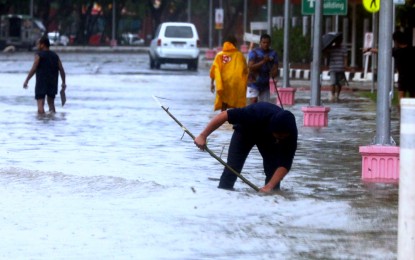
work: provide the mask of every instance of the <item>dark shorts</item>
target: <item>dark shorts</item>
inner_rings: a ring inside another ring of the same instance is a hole
[[[332,85],[336,85],[340,86],[344,85],[346,80],[345,73],[343,72],[339,72],[331,71],[330,74],[330,84]]]
[[[229,148],[227,160],[227,164],[239,173],[241,172],[245,162],[252,148],[256,145],[262,157],[264,170],[266,178],[265,179],[265,184],[267,184],[271,179],[276,169],[280,166],[278,160],[278,155],[276,150],[268,143],[264,142],[258,143],[253,136],[243,133],[237,130],[235,130],[232,136],[231,141]],[[225,167],[220,179],[219,188],[228,189],[232,189],[237,179],[237,176]],[[274,190],[278,190],[280,187],[280,182],[275,186]]]
[[[45,99],[46,95],[47,96],[50,98],[55,98],[58,89],[57,86],[51,85],[36,85],[35,90],[35,98],[36,100],[41,99]]]

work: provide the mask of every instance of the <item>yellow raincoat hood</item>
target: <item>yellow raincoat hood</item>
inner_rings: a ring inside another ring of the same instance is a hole
[[[216,97],[214,105],[214,110],[221,109],[222,103],[226,103],[229,108],[237,108],[246,106],[246,94],[248,70],[246,60],[243,54],[239,51],[236,48],[231,42],[225,42],[223,46],[223,50],[217,54],[210,70],[210,77],[215,80],[216,90]]]

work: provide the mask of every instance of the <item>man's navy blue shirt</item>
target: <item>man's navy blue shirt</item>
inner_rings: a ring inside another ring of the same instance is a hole
[[[249,61],[253,60],[255,64],[264,59],[265,55],[273,58],[273,60],[262,65],[260,69],[255,71],[250,71],[249,80],[250,82],[249,86],[257,89],[262,90],[269,87],[270,72],[273,65],[276,64],[278,65],[278,56],[276,52],[272,49],[265,51],[261,48],[256,48],[251,51],[248,55],[248,59]]]
[[[235,130],[254,139],[256,144],[260,143],[269,145],[273,151],[277,153],[278,158],[281,162],[280,164],[289,170],[291,167],[297,146],[298,133],[294,116],[292,116],[294,120],[284,120],[284,122],[273,121],[276,115],[283,111],[283,109],[273,104],[265,102],[258,102],[243,108],[238,108],[227,110],[228,118],[228,122],[234,125]],[[272,134],[275,124],[290,124],[284,128],[289,129],[290,136],[283,140],[277,141]]]

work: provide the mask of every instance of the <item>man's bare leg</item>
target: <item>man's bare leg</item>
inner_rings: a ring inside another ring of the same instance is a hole
[[[49,97],[48,95],[47,100],[47,101],[49,108],[49,112],[56,113],[56,111],[54,101],[55,100],[54,97]]]
[[[335,97],[336,101],[339,101],[340,100],[339,96],[340,98],[340,94],[342,87],[342,85],[337,85],[336,92],[336,99]]]
[[[45,100],[43,99],[37,99],[38,114],[45,114],[44,106],[45,102]]]
[[[330,97],[329,95],[329,101],[333,102],[335,99],[336,87],[337,86],[333,85],[331,87]]]

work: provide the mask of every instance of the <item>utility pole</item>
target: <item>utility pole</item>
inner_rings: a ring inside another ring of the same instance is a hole
[[[268,0],[267,3],[267,32],[270,36],[271,35],[272,27],[272,0]]]
[[[30,17],[33,17],[34,9],[33,11],[34,7],[33,9],[34,4],[33,0],[30,0]]]
[[[212,1],[214,0],[209,0],[209,49],[212,49],[213,45],[213,39],[212,35],[213,31],[212,19],[213,15],[213,6]]]
[[[379,28],[382,28],[379,32],[379,52],[378,56],[379,60],[378,73],[377,109],[376,118],[376,129],[375,144],[382,145],[392,145],[390,133],[390,118],[389,95],[391,89],[392,53],[392,41],[390,41],[392,33],[392,12],[393,4],[392,0],[386,0],[388,1],[383,1],[380,10]]]
[[[112,11],[112,35],[111,46],[113,47],[117,45],[116,38],[115,40],[116,22],[116,2],[117,1],[113,0]]]
[[[247,0],[244,0],[244,6],[243,10],[244,8],[243,15],[243,31],[244,33],[247,32],[247,9],[248,3],[247,5]]]
[[[311,72],[311,101],[310,99],[311,106],[321,106],[321,80],[320,75],[321,55],[322,41],[321,43],[322,27],[322,23],[323,17],[322,13],[323,9],[323,5],[322,0],[317,0],[315,3],[315,11],[313,29],[314,27],[313,38],[313,56]]]
[[[223,42],[222,37],[222,33],[223,29],[219,29],[218,32],[218,46],[222,46],[222,40]],[[220,9],[223,9],[223,0],[221,0],[219,1],[220,5]]]
[[[284,46],[283,61],[283,69],[284,67],[283,74],[283,87],[286,88],[290,86],[289,79],[289,52],[290,46],[289,48],[290,27],[290,17],[289,13],[290,7],[290,0],[285,0],[284,13],[284,38],[283,42]]]
[[[188,5],[188,19],[187,19],[190,24],[191,20],[191,0],[186,1],[188,2],[187,7]]]

